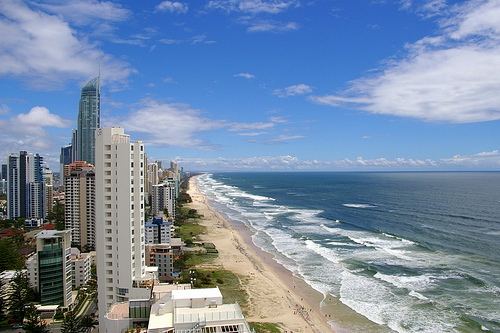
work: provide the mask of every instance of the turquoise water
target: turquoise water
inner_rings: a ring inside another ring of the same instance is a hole
[[[247,225],[253,233],[253,243],[275,256],[276,260],[325,296],[332,295],[353,310],[373,322],[398,332],[500,332],[500,251],[498,247],[500,236],[500,173],[472,173],[221,173],[200,175],[197,179],[201,192],[207,196],[213,206],[232,220]]]

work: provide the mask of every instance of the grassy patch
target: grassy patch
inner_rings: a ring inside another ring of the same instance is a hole
[[[205,232],[206,227],[199,225],[195,219],[190,219],[189,221],[179,227],[177,231],[179,236],[180,237],[182,241],[191,240],[197,240],[199,235]]]
[[[272,323],[250,322],[249,325],[252,329],[254,329],[256,333],[280,333],[281,331],[278,324]]]

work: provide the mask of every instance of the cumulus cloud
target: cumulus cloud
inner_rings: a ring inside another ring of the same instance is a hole
[[[205,149],[206,150],[216,149],[217,146],[200,138],[200,135],[204,132],[216,130],[226,127],[227,123],[223,120],[214,120],[203,116],[201,110],[190,108],[188,105],[179,103],[164,103],[151,99],[145,99],[125,117],[108,118],[102,119],[105,126],[117,125],[122,126],[129,131],[138,132],[144,142],[153,146],[173,146],[187,148]],[[154,119],[153,123],[150,119]]]
[[[51,114],[49,110],[45,107],[36,106],[31,109],[28,114],[18,114],[14,121],[24,127],[53,127],[66,128],[70,126],[70,122],[66,120],[55,114]]]
[[[21,150],[26,150],[27,147],[32,150],[43,154],[44,151],[51,150],[58,145],[51,132],[46,130],[47,127],[58,128],[69,128],[71,125],[71,121],[63,118],[58,115],[51,113],[46,107],[36,106],[31,109],[28,113],[21,113],[9,119],[0,119],[0,140],[2,144],[0,148],[0,153],[4,156],[11,152],[15,152]]]
[[[425,121],[434,122],[469,123],[500,119],[500,43],[500,2],[495,0],[485,1],[473,0],[466,3],[453,6],[445,13],[450,13],[448,17],[439,21],[441,25],[441,33],[435,36],[429,36],[406,46],[407,52],[403,58],[389,61],[382,67],[375,70],[375,74],[351,81],[349,89],[335,94],[309,97],[314,103],[355,108],[373,113],[417,118]],[[436,1],[432,9],[442,9],[442,2]]]
[[[498,150],[489,152],[485,152],[469,155],[457,155],[452,158],[439,160],[425,159],[399,158],[390,159],[384,158],[365,159],[361,157],[353,159],[347,158],[339,160],[328,161],[312,160],[302,160],[294,156],[287,155],[279,156],[266,156],[242,158],[224,158],[220,157],[211,159],[187,158],[176,157],[174,161],[182,165],[186,170],[197,171],[274,171],[284,171],[288,170],[303,171],[414,171],[424,170],[429,171],[435,170],[438,171],[446,170],[450,171],[457,170],[498,170],[500,167],[500,154]]]
[[[248,73],[241,73],[233,75],[235,77],[242,77],[248,79],[254,78],[256,77],[252,74]]]
[[[135,72],[128,63],[118,60],[107,54],[101,54],[96,45],[92,45],[86,39],[78,39],[76,33],[63,18],[61,15],[52,15],[38,10],[34,10],[20,1],[6,0],[0,2],[0,52],[0,75],[12,75],[20,78],[33,88],[42,90],[60,89],[66,80],[83,79],[87,78],[89,74],[97,72],[97,65],[100,57],[103,66],[106,70],[102,72],[102,81],[107,81],[111,84],[124,83],[128,76]]]
[[[187,13],[188,9],[188,5],[184,3],[178,2],[167,1],[163,1],[158,5],[156,6],[156,10],[161,11],[167,11],[171,13],[183,14]]]
[[[443,159],[443,163],[452,166],[457,166],[471,168],[476,168],[496,170],[500,167],[500,152],[497,150],[489,152],[482,152],[474,154],[468,155],[456,155],[449,159]]]
[[[278,89],[274,90],[273,94],[283,98],[284,97],[302,95],[307,94],[312,92],[312,88],[309,86],[305,84],[297,84],[299,85],[294,85],[287,87],[283,89]]]

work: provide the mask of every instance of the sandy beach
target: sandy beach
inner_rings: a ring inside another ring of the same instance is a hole
[[[272,256],[256,248],[250,240],[250,234],[242,227],[236,227],[231,224],[217,211],[210,206],[206,197],[200,193],[194,177],[191,177],[189,187],[189,193],[193,201],[189,206],[194,209],[202,216],[200,224],[206,227],[206,233],[200,236],[203,241],[213,243],[219,252],[219,256],[211,265],[231,271],[242,278],[242,284],[249,296],[249,306],[247,310],[246,319],[250,322],[264,322],[279,323],[283,332],[310,332],[319,333],[334,332],[327,322],[327,317],[321,313],[319,305],[323,296],[314,290],[302,281],[294,278],[290,272],[273,260]]]

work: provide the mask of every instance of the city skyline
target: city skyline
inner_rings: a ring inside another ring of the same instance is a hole
[[[69,3],[57,0],[29,2],[18,0],[5,0],[0,5],[0,59],[0,162],[4,164],[9,153],[24,150],[42,155],[53,171],[58,172],[60,148],[71,142],[73,129],[77,127],[78,107],[82,87],[101,72],[101,126],[123,126],[132,139],[144,141],[149,160],[175,161],[187,171],[244,171],[283,170],[382,171],[500,170],[500,156],[497,137],[500,114],[500,33],[500,1],[409,1],[372,1],[350,2],[275,0],[158,1],[147,3],[80,0]]]

